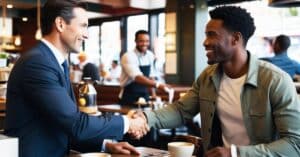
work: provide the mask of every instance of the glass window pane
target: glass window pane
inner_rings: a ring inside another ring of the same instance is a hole
[[[109,22],[104,22],[101,26],[101,62],[103,63],[105,71],[106,69],[107,71],[110,67],[112,60],[119,60],[119,58],[121,50],[121,38],[120,25],[120,21],[113,21]]]
[[[85,49],[83,50],[87,55],[88,56],[87,61],[93,63],[97,65],[99,65],[100,56],[99,51],[100,51],[99,42],[99,35],[100,31],[99,26],[90,26],[92,27],[88,27],[88,38],[89,39],[85,40],[84,47]],[[70,54],[70,59],[72,64],[79,64],[78,55],[79,54],[73,53]]]
[[[158,33],[154,40],[153,47],[154,52],[156,59],[154,63],[154,66],[156,74],[156,79],[161,82],[165,82],[164,77],[165,73],[164,69],[165,61],[165,13],[160,13],[158,16]]]
[[[159,58],[164,64],[165,58],[165,13],[160,13],[158,17],[159,17],[158,26],[158,34],[155,40],[153,41],[155,41],[154,46],[154,51],[157,58]]]
[[[145,14],[143,15],[130,16],[128,17],[127,26],[127,51],[133,50],[135,47],[135,32],[142,29],[148,31],[148,15]]]
[[[88,39],[86,43],[85,44],[85,51],[88,57],[88,60],[92,63],[99,65],[100,57],[100,50],[99,43],[100,39],[99,38],[100,34],[100,30],[99,26],[92,26],[88,28]]]

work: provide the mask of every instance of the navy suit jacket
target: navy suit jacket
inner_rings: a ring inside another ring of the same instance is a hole
[[[67,154],[69,150],[70,141],[74,141],[88,145],[100,151],[103,139],[114,139],[118,140],[122,138],[124,125],[123,120],[121,116],[113,116],[109,117],[101,116],[90,116],[79,111],[74,101],[67,90],[66,83],[63,72],[55,57],[51,51],[44,43],[40,42],[37,46],[22,56],[15,65],[10,75],[8,82],[5,127],[5,134],[11,136],[19,138],[19,157],[61,157]]]

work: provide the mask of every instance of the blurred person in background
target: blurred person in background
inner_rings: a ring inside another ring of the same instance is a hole
[[[111,68],[109,70],[107,75],[105,76],[105,80],[111,82],[119,83],[120,79],[121,72],[121,68],[120,65],[119,65],[117,60],[113,60],[111,64]]]
[[[91,80],[95,81],[97,81],[95,80],[100,81],[99,71],[96,65],[87,61],[87,54],[83,52],[80,52],[78,56],[79,62],[79,67],[82,71],[82,79],[86,77],[90,77],[91,79]]]
[[[287,51],[291,44],[290,38],[288,36],[284,35],[280,35],[275,38],[272,46],[274,51],[275,55],[274,57],[266,58],[262,58],[262,60],[268,61],[282,69],[284,71],[288,73],[293,80],[295,76],[296,75],[300,75],[300,63],[288,57]]]

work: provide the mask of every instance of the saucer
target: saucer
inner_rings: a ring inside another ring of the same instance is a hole
[[[99,116],[103,114],[99,111],[98,111],[95,113],[90,114],[88,115],[95,116]]]
[[[79,155],[81,156],[79,157],[111,157],[111,155],[107,153],[84,153]]]

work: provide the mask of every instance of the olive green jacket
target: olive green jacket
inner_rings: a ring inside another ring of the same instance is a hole
[[[296,157],[300,156],[300,102],[294,85],[289,75],[273,65],[269,63],[259,60],[248,52],[248,60],[249,67],[246,80],[240,95],[242,112],[245,126],[250,140],[250,145],[246,146],[237,146],[241,157],[268,156],[268,157],[283,156]],[[223,72],[217,63],[207,67],[193,84],[192,89],[183,97],[180,100],[169,106],[160,110],[145,112],[150,126],[157,128],[173,128],[182,125],[188,119],[192,119],[200,110],[201,118],[201,130],[202,134],[204,151],[211,147],[213,142],[222,144],[221,138],[216,138],[216,130],[213,124],[215,117],[218,92]]]

